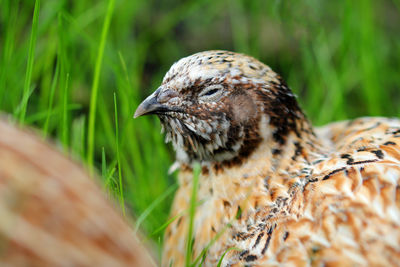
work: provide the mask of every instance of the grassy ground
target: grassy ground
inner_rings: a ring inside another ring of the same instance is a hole
[[[156,89],[164,74],[172,63],[182,57],[198,51],[213,49],[224,49],[247,53],[259,58],[281,74],[298,95],[301,104],[312,121],[319,125],[332,121],[366,115],[398,116],[400,112],[400,0],[376,1],[372,0],[354,1],[324,1],[312,0],[296,1],[234,0],[216,1],[208,0],[170,1],[108,0],[95,1],[73,0],[69,1],[33,0],[0,0],[0,110],[12,114],[13,120],[38,128],[44,136],[54,138],[66,153],[87,164],[89,170],[101,173],[101,182],[126,212],[128,217],[135,216],[138,222],[132,228],[143,230],[147,238],[161,246],[163,225],[167,222],[170,203],[177,186],[174,175],[167,175],[167,169],[173,161],[173,151],[164,144],[157,118],[149,117],[132,120],[134,110],[142,99]]]

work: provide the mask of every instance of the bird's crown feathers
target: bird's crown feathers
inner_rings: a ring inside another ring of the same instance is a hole
[[[178,90],[181,88],[186,88],[196,83],[200,83],[204,81],[228,79],[238,82],[239,80],[244,81],[248,79],[251,79],[253,83],[263,83],[271,81],[278,82],[277,74],[271,70],[271,68],[252,57],[244,54],[221,50],[211,50],[197,53],[181,59],[172,65],[163,80],[163,84],[172,83]]]

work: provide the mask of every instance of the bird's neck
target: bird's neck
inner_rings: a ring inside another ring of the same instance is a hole
[[[249,177],[256,177],[263,179],[271,173],[286,173],[292,176],[296,170],[300,172],[302,168],[306,168],[314,161],[324,157],[324,150],[307,119],[303,116],[295,121],[291,129],[285,129],[280,125],[276,125],[265,117],[260,119],[258,131],[262,138],[260,142],[252,152],[244,158],[234,158],[230,160],[219,162],[200,162],[202,169],[200,184],[206,180],[215,180],[207,183],[211,183],[214,188],[221,176],[224,183],[219,186],[224,187],[231,183],[236,183],[245,180]],[[181,169],[180,182],[186,184],[190,184],[193,176],[192,171],[193,166],[185,164],[181,164]]]

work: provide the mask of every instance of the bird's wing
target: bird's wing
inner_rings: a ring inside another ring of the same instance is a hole
[[[257,266],[271,266],[291,263],[296,266],[319,265],[346,266],[400,266],[400,121],[396,119],[372,118],[363,118],[355,120],[330,124],[317,130],[321,138],[330,146],[331,150],[326,160],[314,164],[312,174],[304,185],[293,189],[291,193],[292,197],[288,203],[278,208],[277,214],[266,221],[264,216],[255,217],[252,228],[244,230],[246,234],[237,236],[233,246],[240,247],[240,251],[230,251],[224,262],[228,264],[253,264]],[[267,209],[266,216],[271,216],[271,210]]]

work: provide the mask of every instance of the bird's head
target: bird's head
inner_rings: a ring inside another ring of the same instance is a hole
[[[267,66],[252,57],[241,54],[225,51],[208,51],[198,53],[182,59],[175,63],[166,74],[160,87],[140,104],[135,113],[134,117],[150,114],[157,114],[166,133],[166,141],[172,141],[174,147],[177,152],[177,161],[188,163],[195,161],[224,162],[228,161],[241,162],[243,158],[252,153],[268,134],[278,143],[282,145],[285,141],[284,135],[295,128],[297,119],[303,117],[294,96],[280,77]]]

